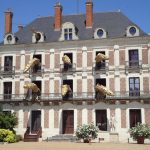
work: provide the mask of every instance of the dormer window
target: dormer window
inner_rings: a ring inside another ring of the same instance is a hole
[[[127,29],[126,33],[127,37],[130,37],[139,36],[139,29],[135,26],[129,26]]]
[[[33,30],[32,41],[34,43],[44,42],[45,38],[45,37],[44,33],[37,31]]]
[[[72,40],[72,28],[65,28],[64,31],[64,39],[67,40]]]
[[[97,36],[100,38],[103,37],[104,33],[105,32],[101,29],[100,28],[97,32]]]
[[[10,34],[6,34],[4,40],[4,44],[15,44],[17,40],[17,36],[16,38],[13,34],[9,33]]]
[[[12,40],[12,35],[8,35],[7,38],[8,43],[10,43]]]
[[[99,39],[108,37],[107,36],[106,31],[105,30],[101,28],[97,28],[94,33],[94,39]]]
[[[40,33],[36,33],[35,36],[36,41],[38,42],[41,38],[41,34]]]
[[[129,30],[129,33],[134,36],[136,33],[136,28],[135,27],[131,27]]]
[[[74,24],[71,23],[71,22],[67,22],[62,25],[61,35],[59,39],[59,41],[72,40],[78,40],[77,33],[77,29]]]

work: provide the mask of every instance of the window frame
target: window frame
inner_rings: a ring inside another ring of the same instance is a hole
[[[66,41],[69,40],[67,41],[72,40],[73,40],[73,32],[72,28],[64,28],[64,40]],[[71,34],[71,39],[70,37]],[[66,30],[66,31],[65,32],[65,30]],[[71,31],[70,32],[70,30],[71,30]]]
[[[129,91],[129,96],[140,96],[140,79],[139,77],[129,77]],[[136,83],[136,81],[138,78],[138,83]],[[132,87],[134,89],[130,90]],[[133,80],[133,83],[130,81]],[[138,86],[138,87],[135,86],[139,85]],[[137,89],[135,89],[136,87]],[[139,88],[139,89],[138,89],[138,88]]]
[[[4,96],[4,100],[7,99],[11,99],[12,95],[13,87],[12,89],[13,84],[12,86],[13,83],[10,81],[5,81],[7,82],[3,82],[3,90]],[[7,83],[12,85],[9,85],[11,86],[6,85]],[[9,87],[10,91],[9,93],[8,89]]]
[[[135,67],[139,66],[139,50],[137,49],[132,49],[128,51],[128,55],[129,65],[131,67]]]
[[[77,35],[78,31],[77,33],[78,29],[77,28],[73,23],[69,22],[64,22],[66,23],[62,24],[61,33],[59,40],[60,41],[65,41],[78,40],[79,38]]]

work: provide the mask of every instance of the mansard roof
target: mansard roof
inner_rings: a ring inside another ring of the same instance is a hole
[[[105,12],[101,13],[94,13],[93,16],[93,27],[91,28],[86,28],[85,23],[85,18],[86,18],[85,14],[70,15],[66,15],[62,16],[62,24],[66,22],[70,22],[73,23],[78,30],[77,36],[79,37],[79,40],[86,40],[95,39],[93,38],[94,34],[94,31],[98,28],[104,28],[107,33],[107,38],[114,38],[125,37],[126,35],[126,31],[127,27],[132,26],[137,26],[135,27],[139,28],[139,36],[143,36],[147,35],[147,34],[143,32],[140,28],[129,19],[121,12],[109,12],[103,13]],[[32,22],[26,26],[20,31],[16,32],[15,35],[18,39],[17,44],[23,44],[32,43],[32,29],[39,31],[44,33],[46,38],[45,41],[46,42],[56,42],[58,41],[61,34],[61,30],[59,31],[55,31],[54,28],[54,17],[52,16],[48,16],[50,17],[41,17],[36,19]]]

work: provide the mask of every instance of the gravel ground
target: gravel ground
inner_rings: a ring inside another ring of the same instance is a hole
[[[6,144],[0,144],[0,150],[150,150],[150,143],[143,144],[139,144],[117,143],[84,143],[66,142],[18,142],[20,143]]]

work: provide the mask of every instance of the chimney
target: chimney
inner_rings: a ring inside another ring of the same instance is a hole
[[[93,4],[92,0],[87,0],[86,5],[86,28],[92,28],[93,22]]]
[[[55,19],[54,17],[55,21],[54,19],[55,23],[54,21],[54,27],[56,31],[59,31],[61,27],[62,19],[62,7],[60,3],[56,3],[55,8]]]
[[[21,25],[18,25],[18,29],[20,32],[23,28],[23,25],[19,24]]]
[[[5,34],[13,32],[12,31],[12,22],[13,14],[11,10],[9,8],[6,12],[5,10]]]

